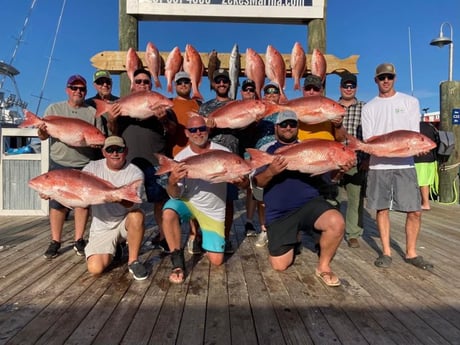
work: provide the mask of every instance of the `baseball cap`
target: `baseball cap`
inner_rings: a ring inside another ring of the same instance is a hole
[[[266,84],[263,89],[264,93],[266,93],[271,89],[275,89],[279,92],[280,90],[279,85],[276,83],[272,82],[267,84]]]
[[[255,87],[255,82],[251,79],[247,79],[243,81],[242,85],[242,89],[244,89],[246,87],[251,86],[249,87],[254,87],[255,89],[256,85]]]
[[[93,82],[94,82],[100,78],[106,78],[111,80],[112,79],[110,73],[108,71],[104,70],[99,70],[95,72],[93,76]]]
[[[191,80],[190,76],[187,72],[183,71],[179,71],[181,72],[176,73],[174,81],[176,82],[180,80],[181,79],[186,79]]]
[[[341,78],[341,86],[343,87],[347,84],[351,83],[355,85],[357,85],[357,77],[353,74],[346,72],[348,73],[343,74]]]
[[[221,77],[222,78],[228,78],[226,79],[230,80],[229,74],[226,70],[222,69],[219,69],[213,72],[213,78],[214,82],[217,78]]]
[[[298,121],[297,115],[292,111],[290,110],[286,110],[278,113],[278,118],[277,116],[276,124],[279,124],[287,120],[291,120]]]
[[[77,82],[83,83],[85,87],[87,84],[85,78],[82,76],[77,74],[75,75],[70,76],[68,80],[67,81],[67,85],[71,85]]]
[[[377,77],[380,75],[385,74],[389,74],[396,75],[396,71],[394,65],[390,63],[385,63],[378,65],[376,69],[375,77]]]
[[[104,144],[103,149],[105,149],[108,147],[113,146],[124,147],[126,146],[123,138],[122,138],[118,136],[110,136],[106,138]]]
[[[312,86],[316,87],[320,89],[323,87],[322,79],[319,76],[311,74],[309,74],[305,77],[304,82],[304,87],[308,86]]]

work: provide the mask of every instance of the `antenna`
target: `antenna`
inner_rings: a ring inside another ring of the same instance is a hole
[[[414,93],[413,77],[412,58],[411,39],[411,32],[410,27],[408,27],[408,31],[409,47],[409,55],[410,73],[411,90],[411,94],[413,97]]]
[[[50,55],[48,61],[47,69],[46,70],[44,79],[41,91],[40,90],[40,95],[38,96],[39,100],[37,107],[36,114],[38,114],[41,102],[43,98],[44,89],[46,85],[47,80],[54,52],[55,44],[56,46],[57,37],[60,27],[63,15],[66,2],[66,0],[63,0],[61,11],[55,33],[52,46]]]

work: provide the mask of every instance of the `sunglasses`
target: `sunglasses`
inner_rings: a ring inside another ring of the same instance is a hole
[[[69,85],[68,88],[73,91],[77,91],[77,90],[83,93],[87,91],[87,88],[86,87],[82,87],[78,86]]]
[[[215,81],[216,84],[221,84],[221,83],[225,84],[229,84],[230,82],[230,80],[226,78],[217,78]]]
[[[287,120],[282,122],[281,123],[277,125],[282,128],[287,128],[289,126],[291,128],[297,128],[298,126],[298,122],[293,120]]]
[[[187,85],[191,83],[191,81],[189,80],[178,80],[177,82],[176,80],[176,85]]]
[[[321,88],[317,86],[309,85],[307,86],[305,86],[304,89],[305,91],[309,91],[312,90],[316,92],[322,91],[321,90]]]
[[[278,94],[281,92],[278,89],[274,88],[268,88],[270,89],[265,90],[265,94]]]
[[[342,85],[342,88],[345,89],[355,89],[356,87],[356,85],[354,84],[345,84],[347,85]]]
[[[384,74],[377,76],[377,79],[380,81],[384,81],[386,79],[390,80],[394,80],[395,75],[391,74]]]
[[[125,147],[115,146],[110,146],[105,149],[105,151],[110,154],[111,154],[115,152],[116,152],[120,154],[124,152],[125,151]]]
[[[135,84],[151,85],[150,84],[150,80],[146,79],[137,79],[133,81],[135,82]]]
[[[106,78],[100,78],[95,81],[96,84],[101,86],[105,84],[109,85],[109,87],[112,83],[112,81],[110,79]]]
[[[197,133],[198,131],[202,132],[206,132],[207,131],[207,127],[205,126],[199,126],[201,127],[197,127],[187,128],[187,130],[191,133]]]
[[[245,92],[255,92],[255,89],[250,87],[245,88],[241,89]]]

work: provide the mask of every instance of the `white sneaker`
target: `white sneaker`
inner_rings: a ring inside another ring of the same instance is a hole
[[[264,247],[268,242],[267,232],[265,231],[261,231],[257,237],[257,239],[255,243],[255,246],[260,247]]]

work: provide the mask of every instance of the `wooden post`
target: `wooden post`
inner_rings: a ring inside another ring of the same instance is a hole
[[[126,0],[119,0],[119,47],[121,51],[127,51],[130,47],[138,50],[138,20],[134,17],[130,15],[126,14]],[[130,80],[125,72],[120,74],[120,96],[128,95],[130,88]]]
[[[308,53],[312,53],[313,49],[316,48],[320,50],[324,54],[326,54],[326,26],[327,4],[327,0],[324,0],[324,19],[313,19],[309,21],[308,26],[308,34],[307,47]]]
[[[440,129],[446,131],[452,131],[455,136],[456,145],[454,150],[445,165],[445,170],[441,167],[439,171],[439,201],[445,203],[458,202],[458,184],[459,186],[458,175],[459,169],[457,165],[460,161],[459,153],[460,135],[460,125],[452,125],[452,109],[460,109],[460,82],[456,81],[443,81],[440,86],[440,117],[441,121],[440,125]]]

